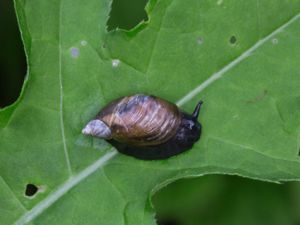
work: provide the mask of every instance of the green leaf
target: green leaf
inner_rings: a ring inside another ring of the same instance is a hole
[[[0,112],[0,186],[0,199],[1,221],[5,224],[134,224],[155,224],[154,213],[149,197],[163,186],[179,178],[215,173],[228,174],[276,182],[300,179],[299,151],[300,117],[299,61],[300,57],[300,4],[300,0],[248,1],[178,1],[174,0],[152,1],[147,5],[148,21],[129,31],[118,30],[107,33],[106,28],[110,7],[110,0],[94,0],[83,2],[78,0],[32,1],[16,0],[16,10],[28,60],[28,79],[22,95],[14,105]],[[205,102],[200,117],[203,127],[202,139],[188,152],[166,160],[144,161],[121,155],[104,141],[82,136],[81,129],[106,103],[117,97],[141,92],[153,94],[178,103],[185,111],[191,111],[200,98]],[[30,198],[24,195],[27,183],[35,184],[39,189],[38,193]]]

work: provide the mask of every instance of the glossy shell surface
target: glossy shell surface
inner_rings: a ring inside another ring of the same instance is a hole
[[[174,136],[181,122],[181,113],[175,104],[172,103],[154,96],[140,95],[123,97],[112,102],[100,111],[96,118],[101,120],[109,126],[111,130],[113,139],[123,143],[126,143],[133,146],[151,146],[160,144],[166,142]]]

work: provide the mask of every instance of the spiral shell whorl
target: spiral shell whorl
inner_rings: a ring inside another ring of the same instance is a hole
[[[139,94],[139,95],[129,96],[117,99],[101,110],[97,117],[110,127],[113,139],[136,146],[148,146],[160,144],[165,142],[174,136],[178,127],[179,127],[181,120],[181,114],[177,107],[172,103],[153,96],[148,96]]]

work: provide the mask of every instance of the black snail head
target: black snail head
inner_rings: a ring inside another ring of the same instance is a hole
[[[150,160],[167,158],[190,149],[195,142],[199,140],[201,132],[201,125],[198,121],[198,117],[202,103],[201,100],[197,105],[192,115],[179,110],[175,104],[154,96],[138,94],[136,95],[123,97],[113,101],[103,108],[94,119],[90,121],[82,131],[83,134],[106,139],[109,142],[120,152],[141,159]]]
[[[198,121],[199,111],[200,113],[201,106],[203,103],[201,100],[196,106],[194,111],[192,115],[182,112],[182,119],[181,124],[178,129],[176,133],[177,143],[180,145],[188,147],[188,146],[192,147],[192,146],[195,142],[199,140],[201,132],[201,125]]]

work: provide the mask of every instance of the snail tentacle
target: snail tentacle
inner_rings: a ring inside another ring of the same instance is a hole
[[[192,117],[197,120],[198,117],[200,112],[201,107],[203,103],[203,101],[199,101],[195,108],[193,114],[192,112]]]

